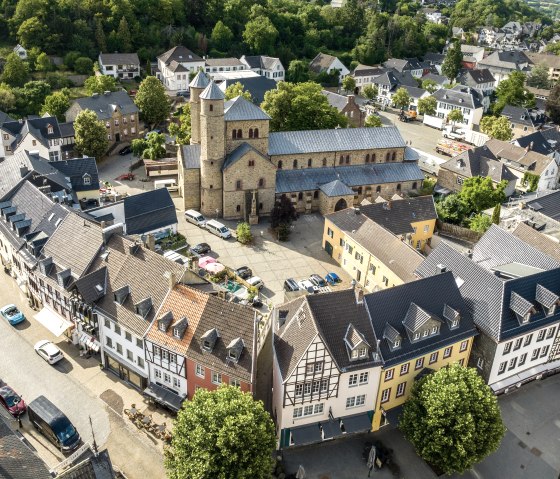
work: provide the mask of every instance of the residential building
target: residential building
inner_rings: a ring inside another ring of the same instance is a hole
[[[239,59],[249,69],[267,78],[271,78],[278,82],[281,81],[285,81],[285,70],[279,58],[271,57],[263,55],[251,56],[244,55]]]
[[[441,75],[441,68],[443,63],[445,59],[445,55],[440,53],[428,52],[424,55],[424,61],[430,62],[428,63],[437,70],[437,73]],[[449,83],[449,80],[445,77],[445,83]]]
[[[59,161],[51,161],[49,164],[64,175],[69,181],[72,191],[82,207],[90,200],[98,200],[100,184],[96,159],[89,157],[83,157]]]
[[[107,138],[110,145],[121,142],[130,142],[131,140],[139,137],[143,127],[139,122],[139,110],[128,94],[124,91],[111,92],[107,91],[102,94],[95,93],[88,97],[84,97],[75,99],[65,114],[67,122],[73,122],[81,111],[88,110],[94,111],[98,119],[104,123],[107,129]]]
[[[511,233],[525,243],[531,246],[559,262],[560,262],[560,242],[558,238],[554,238],[538,231],[524,222],[520,222]],[[558,199],[558,195],[556,195],[556,199]]]
[[[122,80],[131,80],[137,77],[140,77],[141,72],[140,67],[140,61],[136,53],[100,53],[98,57],[99,68],[101,73]]]
[[[205,71],[207,75],[215,80],[218,75],[223,72],[228,72],[247,71],[247,66],[242,62],[238,59],[233,57],[227,58],[219,58],[213,59],[205,58]]]
[[[521,107],[506,105],[501,112],[501,116],[507,117],[510,122],[514,139],[518,138],[537,131],[542,128],[546,121],[546,117],[543,111]]]
[[[468,70],[468,69],[460,72],[457,78],[457,83],[466,87],[472,88],[479,92],[479,97],[482,103],[484,112],[487,112],[490,106],[491,100],[491,95],[494,93],[496,85],[496,81],[491,73],[489,69],[474,69]]]
[[[0,110],[0,126],[7,122],[11,122],[15,120],[12,118],[6,113]]]
[[[436,91],[433,95],[437,99],[436,117],[444,119],[447,119],[450,111],[458,109],[463,113],[463,120],[455,123],[471,128],[474,125],[479,125],[483,112],[483,107],[481,99],[481,95],[476,89],[457,85],[451,89],[441,89]]]
[[[126,197],[120,201],[96,208],[87,210],[86,214],[98,222],[102,222],[107,226],[118,224],[123,224],[123,235],[146,235],[151,234],[158,238],[177,233],[177,227],[178,221],[175,206],[167,188],[161,188]]]
[[[388,424],[396,425],[403,405],[410,396],[415,380],[451,364],[458,363],[467,367],[474,337],[477,335],[470,309],[451,273],[448,272],[366,295],[364,301],[374,330],[382,365],[371,430],[376,431]]]
[[[260,108],[241,96],[225,102],[223,91],[201,71],[191,83],[192,144],[183,146],[178,152],[178,185],[185,209],[196,209],[209,216],[258,221],[259,216],[269,215],[277,199],[286,194],[290,198],[298,212],[320,211],[324,214],[359,203],[363,197],[374,190],[388,197],[394,194],[416,191],[424,177],[417,165],[417,158],[408,154],[406,145],[396,127],[270,132],[270,117]]]
[[[156,77],[161,80],[163,84],[168,90],[177,91],[189,91],[190,74],[206,68],[205,60],[183,46],[179,45],[171,49],[157,57]]]
[[[467,69],[473,69],[477,67],[477,63],[484,59],[484,47],[475,46],[473,45],[461,44],[462,61],[462,65]]]
[[[430,93],[426,90],[422,88],[415,87],[406,85],[401,86],[406,90],[409,95],[411,101],[409,105],[404,110],[411,110],[418,111],[418,101],[423,98],[430,96]]]
[[[223,299],[188,286],[176,284],[168,293],[147,331],[145,338],[146,361],[148,366],[150,382],[173,392],[180,398],[192,399],[198,389],[214,390],[223,384],[239,387],[243,392],[254,392],[256,375],[256,340],[258,317],[256,311],[251,307],[227,302]]]
[[[250,77],[242,76],[244,77],[240,77],[236,74],[231,73],[231,78],[225,78],[219,85],[220,88],[225,94],[226,88],[234,84],[239,83],[243,86],[243,89],[251,94],[251,98],[254,104],[258,106],[264,101],[265,92],[277,89],[277,82],[271,79],[256,74]],[[242,73],[246,73],[249,71],[245,71]]]
[[[390,105],[392,96],[400,87],[405,86],[417,88],[418,84],[409,71],[405,71],[401,74],[395,70],[390,70],[385,72],[373,79],[372,84],[376,85],[378,89],[378,94],[377,101],[381,102],[384,105]]]
[[[422,81],[428,80],[432,80],[433,81],[437,84],[437,88],[440,89],[440,88],[444,88],[444,86],[449,84],[449,79],[446,77],[442,75],[432,73],[428,73],[421,78]]]
[[[495,51],[478,63],[477,68],[488,68],[496,80],[496,86],[503,80],[508,78],[512,71],[517,71],[528,72],[531,62],[525,53],[521,51]]]
[[[541,196],[527,202],[526,205],[528,209],[539,214],[539,216],[547,220],[551,223],[556,223],[560,222],[560,191],[555,191],[553,193]]]
[[[341,82],[343,78],[350,74],[350,70],[336,57],[331,55],[322,53],[318,53],[315,58],[311,61],[309,65],[309,69],[316,74],[324,72],[328,73],[330,75],[333,71],[337,71],[339,76],[339,81]]]
[[[331,92],[326,90],[322,90],[321,93],[328,98],[329,105],[334,107],[342,114],[347,117],[349,125],[352,127],[363,127],[366,115],[360,108],[358,104],[356,103],[354,94],[346,96]]]
[[[528,148],[532,151],[548,156],[557,160],[560,160],[560,144],[558,140],[560,139],[560,132],[555,129],[540,129],[534,132],[517,138],[511,142],[515,145],[524,148]]]
[[[440,244],[416,271],[424,277],[439,275],[444,271],[452,274],[481,334],[475,339],[469,366],[475,367],[496,394],[507,392],[528,382],[560,371],[560,338],[559,334],[560,312],[557,307],[560,300],[560,263],[493,224],[473,249],[472,255],[466,256],[444,243]]]
[[[551,82],[556,83],[560,78],[560,60],[558,56],[553,54],[536,53],[530,52],[526,54],[534,65],[544,65],[548,70],[548,77]]]
[[[348,289],[331,293],[303,296],[280,306],[275,311],[273,341],[273,416],[275,420],[280,448],[316,443],[370,430],[379,380],[380,363],[378,353],[378,345],[366,310],[362,291]]]
[[[387,69],[382,67],[376,66],[371,66],[360,64],[351,72],[351,75],[354,79],[356,83],[356,91],[355,89],[354,94],[363,93],[363,87],[370,85],[374,85],[373,80],[388,71]]]
[[[399,59],[391,58],[382,64],[386,68],[393,69],[400,73],[409,72],[414,78],[418,78],[422,77],[423,73],[423,68],[417,58],[411,58]]]

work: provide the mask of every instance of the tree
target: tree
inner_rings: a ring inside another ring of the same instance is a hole
[[[402,415],[399,420],[399,427],[421,457],[429,463],[447,474],[462,473],[483,459],[498,448],[506,430],[503,424],[496,396],[492,392],[473,368],[465,368],[455,363],[421,379],[414,384],[410,399],[405,403]]]
[[[166,138],[164,134],[159,134],[155,132],[150,132],[146,140],[146,147],[142,154],[143,158],[152,160],[156,160],[165,157],[166,153],[165,142],[166,142]]]
[[[148,148],[148,144],[146,139],[141,138],[137,138],[139,139],[133,139],[131,143],[131,147],[132,149],[133,155],[140,158],[144,156],[143,155],[144,151]]]
[[[550,89],[549,71],[548,67],[542,63],[533,67],[531,71],[529,76],[527,77],[526,84],[531,87],[542,89]]]
[[[559,124],[560,122],[560,83],[557,83],[552,89],[547,100],[545,109],[547,114],[554,123]]]
[[[288,131],[314,129],[331,129],[339,126],[344,128],[347,124],[347,118],[335,108],[329,105],[327,98],[321,92],[321,85],[311,82],[293,84],[286,82],[279,82],[277,89],[266,92],[261,106],[271,117],[271,130],[276,131]]]
[[[480,123],[480,128],[482,132],[493,138],[504,141],[509,141],[513,136],[510,120],[506,117],[484,116]]]
[[[108,144],[106,128],[103,122],[97,119],[96,113],[91,110],[82,110],[76,117],[74,122],[75,138],[75,145],[78,152],[87,156],[94,157],[98,160],[102,157],[107,150]]]
[[[46,53],[42,52],[38,56],[35,63],[35,69],[40,72],[48,72],[52,70],[53,65],[50,59]]]
[[[0,76],[0,82],[5,83],[13,87],[23,86],[27,79],[29,74],[29,68],[26,62],[25,62],[15,53],[10,53],[7,57],[2,74]]]
[[[342,88],[347,92],[354,92],[356,85],[355,79],[352,76],[348,75],[342,80]]]
[[[140,110],[145,121],[150,125],[156,125],[163,121],[169,116],[170,110],[170,103],[164,87],[160,81],[155,76],[149,76],[141,82],[134,101]]]
[[[369,84],[369,85],[364,86],[362,90],[363,95],[370,100],[373,100],[377,98],[378,94],[378,89],[377,85],[373,85]]]
[[[437,106],[437,99],[433,96],[427,96],[429,97],[422,98],[418,100],[418,113],[425,115],[435,115]]]
[[[0,83],[0,110],[6,112],[10,112],[15,108],[16,102],[16,97],[11,87],[4,83]]]
[[[452,124],[455,124],[456,122],[460,122],[464,119],[462,111],[459,109],[455,109],[450,111],[447,117],[448,120],[452,122]]]
[[[374,114],[371,114],[366,117],[364,124],[365,127],[380,127],[382,126],[382,122],[380,117],[379,116]]]
[[[221,52],[227,52],[231,47],[233,39],[233,34],[230,28],[224,24],[220,19],[215,25],[212,31],[210,38],[210,42],[211,46]]]
[[[25,84],[23,88],[15,88],[14,92],[16,95],[16,110],[20,116],[24,116],[35,115],[39,113],[40,109],[46,98],[51,92],[51,87],[46,81],[30,81]]]
[[[103,26],[103,20],[101,15],[96,15],[95,20],[95,26],[96,24],[95,33],[95,38],[98,48],[102,52],[106,52],[107,50],[106,38]]]
[[[93,62],[90,58],[86,57],[78,57],[74,62],[74,70],[79,74],[86,74],[91,75],[93,72]]]
[[[292,223],[291,222],[296,220],[298,216],[295,208],[290,199],[283,193],[279,201],[278,199],[275,204],[271,213],[271,224],[272,228],[277,228],[279,225],[284,224],[288,225]]]
[[[237,240],[241,243],[245,245],[250,243],[253,241],[253,237],[249,223],[242,222],[237,225],[236,232]]]
[[[480,233],[485,233],[489,229],[492,224],[492,220],[487,214],[479,213],[471,218],[469,221],[469,228],[474,231]]]
[[[455,80],[461,68],[462,60],[462,56],[461,47],[459,42],[455,41],[449,49],[442,65],[442,73],[451,81]]]
[[[243,85],[239,82],[230,85],[226,88],[225,93],[225,99],[228,100],[241,96],[247,100],[252,102],[252,97],[249,91],[245,90]]]
[[[492,223],[498,225],[499,225],[500,221],[501,209],[501,205],[499,202],[494,208],[492,216]]]
[[[461,190],[459,194],[461,198],[472,212],[479,213],[486,209],[494,207],[497,203],[502,203],[506,200],[505,189],[508,181],[504,180],[495,186],[491,178],[476,176],[464,180]]]
[[[396,106],[404,110],[408,108],[412,100],[408,92],[405,87],[400,87],[391,98],[392,103]]]
[[[306,61],[300,60],[292,60],[289,65],[288,69],[286,72],[286,80],[293,83],[298,83],[305,82],[309,80],[309,65]]]
[[[117,85],[116,80],[114,77],[107,75],[94,75],[87,78],[84,83],[86,90],[90,95],[94,93],[102,94],[106,91],[117,91]]]
[[[430,79],[422,80],[421,87],[426,90],[431,94],[432,94],[439,89],[439,85],[438,84],[435,80]]]
[[[238,387],[223,386],[214,391],[199,389],[191,400],[187,401],[179,412],[175,422],[171,444],[165,451],[164,465],[169,479],[195,478],[200,479],[225,479],[234,477],[238,479],[264,479],[270,477],[274,463],[273,452],[276,442],[274,425],[270,416],[264,409],[262,402],[253,400],[251,393],[244,393]]]
[[[279,34],[277,29],[268,17],[264,16],[259,16],[254,19],[247,22],[243,35],[243,39],[254,54],[272,54],[274,49],[275,44]]]
[[[443,221],[448,223],[460,225],[471,212],[459,194],[451,194],[436,203],[436,210],[439,218]]]
[[[59,121],[64,122],[65,120],[65,113],[70,106],[70,101],[68,97],[65,92],[61,91],[56,91],[46,97],[41,110],[41,115],[49,114],[56,117]]]
[[[120,46],[120,50],[127,53],[132,51],[132,39],[130,30],[128,22],[124,16],[120,20],[117,32],[117,39]]]
[[[190,104],[186,102],[178,111],[179,124],[172,122],[169,126],[169,131],[170,135],[175,137],[175,142],[180,145],[190,144],[191,134],[191,119]]]
[[[525,74],[519,71],[513,71],[507,79],[501,81],[498,85],[495,92],[496,94],[497,100],[494,104],[493,109],[494,114],[499,114],[506,105],[524,107],[531,107],[535,105],[534,95],[525,90],[525,82],[526,78]]]

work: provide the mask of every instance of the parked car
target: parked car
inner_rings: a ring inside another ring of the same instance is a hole
[[[327,285],[326,281],[319,275],[315,274],[312,274],[309,278],[310,281],[314,284],[319,287],[326,287]]]
[[[332,272],[331,272],[327,274],[325,278],[327,283],[331,285],[337,284],[343,281],[341,279],[336,273]]]
[[[236,275],[246,280],[253,276],[252,270],[248,267],[247,266],[243,266],[235,270]]]
[[[196,245],[191,247],[190,250],[193,253],[199,255],[203,255],[208,253],[211,251],[211,247],[206,243],[200,243]]]
[[[285,280],[284,285],[284,289],[286,292],[290,292],[299,291],[300,289],[299,285],[298,284],[294,279],[290,278],[289,278]]]
[[[246,280],[248,284],[252,287],[254,287],[260,290],[264,287],[264,283],[260,277],[256,276],[253,276]]]
[[[119,151],[119,155],[123,156],[132,153],[132,147],[129,145],[128,145],[124,147]]]
[[[52,365],[63,359],[64,356],[62,352],[55,344],[48,340],[41,340],[35,344],[34,348],[38,355],[42,357],[47,362]]]
[[[16,325],[24,321],[25,321],[25,317],[23,313],[13,304],[10,304],[5,306],[0,309],[0,314],[8,321],[10,325]]]
[[[206,223],[206,220],[204,216],[199,212],[195,210],[190,209],[185,212],[185,218],[187,221],[200,227],[205,227]]]
[[[26,404],[22,397],[17,394],[11,387],[4,383],[0,379],[0,403],[12,416],[17,417],[25,413],[27,408]]]
[[[182,97],[186,98],[190,97],[190,91],[178,91],[176,94],[177,97]]]
[[[298,282],[298,285],[301,290],[304,290],[310,293],[314,293],[314,294],[319,292],[319,288],[309,280],[307,278],[306,280],[302,280]]]
[[[223,239],[227,239],[231,238],[231,231],[226,226],[219,222],[215,220],[210,220],[206,222],[205,226],[208,231]]]

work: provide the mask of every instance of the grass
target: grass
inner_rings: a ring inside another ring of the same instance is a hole
[[[187,243],[185,236],[184,236],[179,233],[161,239],[156,242],[158,244],[165,250],[176,250],[180,248],[185,246]]]

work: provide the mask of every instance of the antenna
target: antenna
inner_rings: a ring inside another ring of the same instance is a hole
[[[89,421],[92,434],[93,441],[92,442],[92,447],[94,455],[96,458],[99,455],[97,446],[94,433],[92,422],[91,415],[89,415]]]

